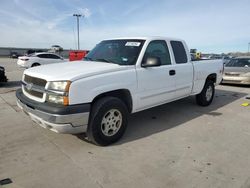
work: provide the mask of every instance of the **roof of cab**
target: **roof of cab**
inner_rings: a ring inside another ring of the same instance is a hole
[[[136,40],[163,40],[172,41],[170,40],[184,41],[184,40],[176,38],[170,37],[154,36],[142,36],[138,37],[120,37],[114,38],[104,39],[107,40],[121,40],[123,39],[134,40],[138,39]]]

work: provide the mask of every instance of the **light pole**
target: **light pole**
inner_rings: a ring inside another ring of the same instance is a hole
[[[250,41],[248,44],[248,54],[249,56],[250,48]]]
[[[79,14],[73,14],[73,17],[74,15],[77,19],[77,24],[78,38],[78,51],[80,49],[79,36],[79,18],[83,15]]]

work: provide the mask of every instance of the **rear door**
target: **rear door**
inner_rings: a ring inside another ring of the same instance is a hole
[[[61,58],[58,56],[54,54],[47,54],[47,58],[50,64],[51,63],[62,62]]]
[[[193,80],[193,67],[192,63],[188,60],[187,53],[188,53],[188,49],[186,49],[184,44],[180,41],[170,41],[171,46],[174,58],[175,64],[175,65],[174,69],[176,73],[175,78],[176,86],[176,90],[175,97],[177,98],[181,98],[190,95],[192,90]]]
[[[142,61],[145,61],[147,57],[156,57],[160,58],[162,65],[157,67],[151,67],[145,68],[141,67],[137,68],[138,90],[138,98],[137,111],[141,110],[155,106],[165,103],[171,100],[175,97],[175,76],[172,72],[173,66],[171,60],[168,46],[165,40],[154,40],[149,43],[146,50]]]
[[[47,54],[38,54],[37,57],[38,58],[34,61],[42,65],[47,64],[46,62],[47,60]]]

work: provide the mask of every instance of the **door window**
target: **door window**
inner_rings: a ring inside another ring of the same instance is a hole
[[[37,57],[42,58],[47,58],[47,54],[41,54],[37,55]]]
[[[52,54],[38,54],[40,55],[37,55],[37,57],[42,58],[57,59],[60,59],[60,57],[56,55]]]
[[[246,66],[250,67],[250,59],[245,58],[243,59],[233,59],[228,63],[224,66],[228,67],[242,67]]]
[[[147,47],[146,51],[144,55],[143,61],[144,61],[149,57],[157,57],[161,60],[161,64],[164,65],[170,65],[171,63],[171,61],[169,51],[166,42],[162,40],[154,40],[156,41],[151,41]]]
[[[52,54],[47,54],[47,58],[54,59],[60,59],[60,57],[56,55]]]

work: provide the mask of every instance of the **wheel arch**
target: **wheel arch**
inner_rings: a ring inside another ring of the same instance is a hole
[[[213,74],[209,74],[206,79],[206,82],[209,80],[214,82],[215,84],[217,80],[217,74],[215,73],[211,73]]]
[[[31,66],[32,68],[34,65],[38,66],[42,65],[40,63],[36,62],[32,63]]]
[[[132,96],[129,90],[127,89],[116,89],[118,90],[114,90],[102,93],[98,95],[93,99],[91,103],[93,104],[98,100],[101,98],[109,96],[118,98],[122,101],[124,102],[128,109],[129,113],[131,113],[133,109],[133,103]]]

